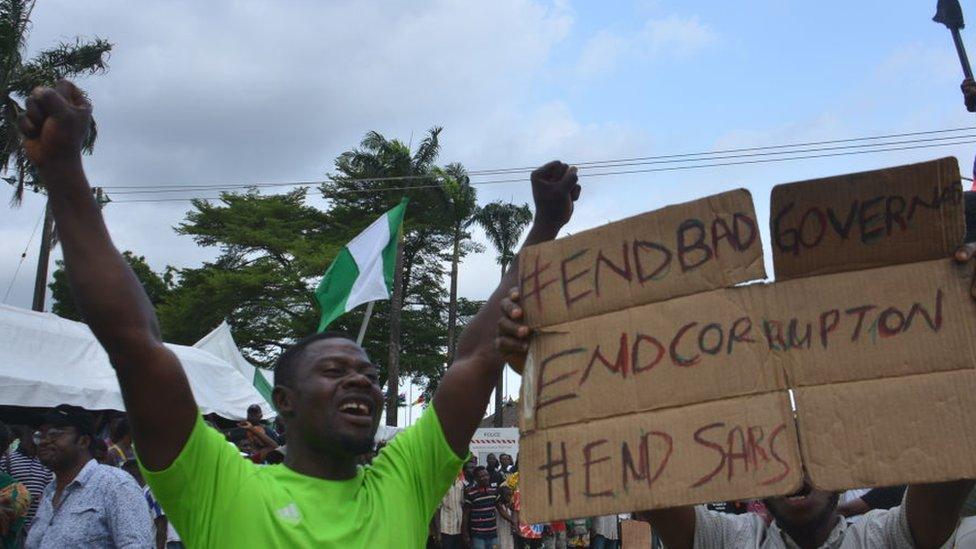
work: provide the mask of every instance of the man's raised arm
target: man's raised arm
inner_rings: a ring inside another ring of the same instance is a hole
[[[482,418],[505,362],[495,348],[494,342],[501,313],[500,303],[510,288],[518,286],[518,259],[516,258],[496,289],[461,335],[455,360],[446,373],[435,394],[433,403],[448,443],[458,456],[466,455],[471,438]],[[524,245],[530,245],[554,239],[559,231],[569,220],[573,211],[573,203],[580,195],[580,187],[577,183],[576,169],[555,160],[534,171],[531,178],[535,210],[535,218]]]
[[[25,150],[47,188],[50,204],[57,226],[73,297],[86,322],[107,352],[118,377],[133,432],[133,438],[143,464],[153,471],[165,468],[175,459],[192,430],[197,410],[188,382],[176,356],[163,345],[153,308],[136,276],[113,245],[82,168],[81,151],[91,120],[91,105],[81,91],[70,82],[60,81],[55,88],[36,88],[28,98],[26,111],[19,118],[18,125],[24,137]]]

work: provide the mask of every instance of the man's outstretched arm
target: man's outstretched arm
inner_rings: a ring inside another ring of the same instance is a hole
[[[91,106],[82,92],[70,82],[62,81],[54,88],[36,88],[28,99],[27,108],[18,121],[27,154],[48,190],[49,201],[58,229],[72,295],[86,322],[108,354],[119,381],[132,428],[134,441],[143,464],[154,471],[164,468],[175,459],[194,425],[197,410],[188,382],[176,356],[163,345],[153,308],[136,276],[113,245],[82,168],[81,149],[91,118]]]
[[[500,303],[510,288],[518,285],[518,259],[516,258],[494,292],[460,336],[455,362],[448,369],[435,394],[433,403],[448,442],[458,456],[466,455],[471,438],[482,418],[505,362],[495,348],[494,342],[501,313]],[[530,245],[554,239],[559,231],[569,220],[572,214],[574,201],[579,197],[580,187],[577,183],[576,169],[556,160],[532,172],[531,178],[535,210],[535,218],[524,245]]]

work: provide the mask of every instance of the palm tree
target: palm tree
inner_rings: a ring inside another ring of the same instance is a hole
[[[0,174],[5,175],[12,169],[13,175],[2,178],[14,187],[11,204],[20,205],[25,188],[30,187],[36,192],[43,190],[43,185],[21,146],[20,135],[16,124],[18,116],[24,110],[17,101],[25,99],[36,86],[52,86],[60,79],[101,72],[105,69],[104,56],[113,48],[110,43],[101,39],[83,41],[77,38],[73,43],[64,42],[51,49],[41,52],[26,62],[23,57],[29,32],[30,18],[35,0],[0,0],[0,95]],[[32,309],[42,311],[44,304],[50,248],[55,242],[53,219],[49,206],[45,213],[34,292]],[[90,154],[96,135],[96,126],[93,118],[84,149]]]
[[[335,160],[336,173],[319,188],[330,203],[329,217],[337,227],[346,227],[349,239],[362,230],[368,223],[396,205],[404,195],[410,198],[404,221],[404,237],[398,249],[394,290],[389,306],[390,329],[387,371],[389,383],[388,395],[398,395],[398,381],[400,374],[401,327],[402,309],[408,296],[420,301],[415,289],[443,276],[443,262],[447,257],[445,251],[449,244],[449,235],[446,230],[440,189],[435,180],[434,169],[439,150],[440,126],[430,129],[413,153],[409,145],[396,139],[390,140],[374,130],[368,133],[357,148],[343,153]],[[387,424],[395,427],[397,420],[397,402],[390,396],[387,400]]]
[[[478,210],[476,202],[476,190],[470,184],[470,179],[464,167],[459,163],[452,163],[443,168],[435,168],[440,184],[445,211],[451,226],[452,253],[451,257],[450,290],[448,313],[448,340],[447,365],[453,361],[456,348],[456,336],[458,304],[457,299],[458,268],[460,259],[468,253],[479,250],[479,245],[470,241],[471,234],[467,230],[474,221]]]
[[[518,205],[497,201],[488,204],[479,210],[475,217],[478,224],[483,228],[489,241],[497,252],[497,260],[501,266],[501,275],[504,276],[515,257],[515,250],[523,232],[532,220],[532,211],[527,204]],[[502,408],[503,370],[499,377],[495,392],[495,412],[494,417],[495,427],[502,427]]]
[[[0,0],[0,70],[3,74],[0,103],[0,169],[5,173],[11,169],[14,175],[4,179],[15,187],[12,203],[19,205],[26,187],[39,190],[43,187],[22,149],[16,122],[18,116],[23,110],[18,101],[26,98],[36,86],[52,86],[60,79],[98,73],[105,70],[105,56],[113,46],[103,38],[85,41],[76,38],[73,43],[62,43],[51,49],[40,52],[32,59],[25,61],[23,57],[29,32],[31,12],[34,6],[34,0]],[[86,152],[90,152],[96,136],[95,124],[93,120],[86,144]]]

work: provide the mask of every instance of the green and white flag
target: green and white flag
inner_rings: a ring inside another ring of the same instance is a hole
[[[347,244],[339,253],[326,272],[315,293],[322,312],[318,332],[323,331],[334,320],[341,315],[364,303],[377,300],[389,299],[393,291],[396,254],[402,224],[408,199],[404,198],[398,205],[379,218]]]

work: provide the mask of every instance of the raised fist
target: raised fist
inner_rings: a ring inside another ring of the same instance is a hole
[[[574,207],[574,203],[580,196],[581,188],[578,182],[577,169],[559,161],[553,161],[533,171],[531,175],[532,188],[535,205],[535,212],[536,222],[545,224],[553,227],[560,228],[570,220]]]
[[[90,129],[92,108],[84,93],[72,83],[66,80],[60,80],[54,88],[44,87],[35,88],[26,101],[26,110],[18,117],[18,126],[24,138],[24,146],[29,159],[40,170],[61,164],[79,161],[83,145]]]

